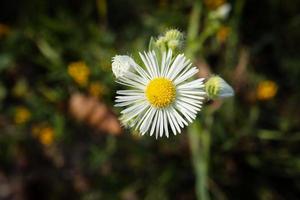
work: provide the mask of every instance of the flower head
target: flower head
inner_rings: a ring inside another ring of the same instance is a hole
[[[268,81],[264,81],[260,82],[257,88],[257,99],[260,100],[269,100],[273,98],[276,95],[278,88],[277,84],[275,82],[267,80]]]
[[[113,56],[112,63],[112,70],[116,78],[120,78],[126,75],[136,64],[132,58],[126,55],[118,55],[114,57]]]
[[[31,115],[31,112],[25,107],[21,106],[16,108],[15,113],[14,120],[16,124],[21,124],[25,123],[30,119]]]
[[[90,73],[90,69],[89,68],[84,62],[80,61],[76,62],[73,62],[69,64],[68,69],[68,73],[74,80],[77,83],[81,86],[85,86],[87,85]]]
[[[46,145],[44,146],[49,146],[53,143],[54,139],[54,129],[51,127],[43,127],[40,131],[38,138],[41,144]]]
[[[131,87],[130,89],[117,91],[116,104],[117,107],[126,107],[122,112],[122,123],[131,127],[135,127],[143,135],[147,133],[151,136],[155,135],[156,137],[169,136],[169,128],[174,135],[181,132],[183,127],[186,126],[196,118],[196,114],[200,111],[205,94],[204,90],[203,79],[190,80],[198,71],[182,53],[173,58],[171,49],[167,52],[163,52],[161,62],[159,62],[155,51],[140,53],[140,57],[143,62],[144,67],[134,64],[133,69],[117,80],[117,82],[123,85]]]
[[[54,143],[55,132],[53,128],[51,126],[43,124],[35,124],[34,126],[33,124],[31,131],[32,129],[32,135],[38,139],[40,143],[44,145],[45,146],[49,146]]]
[[[234,95],[234,91],[232,88],[225,80],[218,76],[212,76],[205,84],[205,90],[208,97],[212,99],[230,97]]]

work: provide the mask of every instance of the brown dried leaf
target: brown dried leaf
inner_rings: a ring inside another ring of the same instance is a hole
[[[69,102],[69,109],[71,113],[77,120],[82,121],[86,119],[90,114],[96,105],[97,103],[95,100],[88,98],[83,95],[79,93],[76,93],[72,95]]]
[[[114,114],[107,105],[93,97],[84,95],[79,93],[74,93],[76,94],[71,95],[69,106],[70,112],[77,120],[85,122],[92,127],[93,127],[102,132],[106,132],[114,135],[118,135],[122,132],[120,123],[116,116]]]

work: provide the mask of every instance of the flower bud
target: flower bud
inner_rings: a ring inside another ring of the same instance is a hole
[[[180,42],[177,40],[172,40],[168,41],[168,48],[169,48],[174,51],[175,50],[179,48],[180,46]]]
[[[183,34],[179,31],[176,29],[172,29],[168,31],[164,34],[165,35],[158,38],[155,43],[162,51],[163,51],[167,50],[164,48],[168,48],[174,51],[180,49],[183,43]]]
[[[170,30],[165,33],[165,37],[166,41],[177,40],[179,43],[183,38],[183,34],[179,31],[176,29],[172,29]]]
[[[213,18],[220,19],[226,19],[228,17],[229,13],[231,10],[231,5],[228,3],[226,3],[224,4],[211,13],[211,17]]]
[[[156,41],[156,45],[160,47],[165,45],[166,39],[165,41],[165,37],[161,37],[163,36],[159,37]]]
[[[127,72],[129,72],[134,65],[136,65],[135,61],[129,56],[123,55],[116,55],[112,60],[112,70],[116,78],[119,78],[125,76]]]
[[[234,95],[234,92],[232,88],[225,80],[218,76],[214,76],[210,78],[209,78],[207,82],[205,84],[205,90],[209,98],[213,99],[218,98],[223,98],[230,97]]]

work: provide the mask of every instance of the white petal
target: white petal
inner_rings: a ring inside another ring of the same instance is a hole
[[[149,111],[150,112],[144,115],[147,116],[143,119],[141,119],[142,125],[141,123],[140,130],[142,132],[143,136],[148,130],[149,129],[152,122],[153,118],[155,115],[157,111],[155,108],[151,107]]]
[[[116,96],[116,98],[115,102],[119,103],[121,102],[132,101],[139,100],[143,100],[145,99],[144,96],[140,96],[136,95],[137,96]]]
[[[177,130],[178,133],[181,133],[181,130],[178,124],[178,122],[175,115],[174,109],[172,110],[171,108],[170,113],[170,117],[172,118],[174,125]]]
[[[202,79],[199,79],[189,82],[179,85],[177,87],[178,90],[193,89],[200,88],[198,89],[203,88],[204,88],[203,79],[204,81],[203,77]]]
[[[170,123],[170,126],[174,135],[176,135],[177,131],[176,133],[176,127],[175,129],[174,123],[171,117],[170,111],[166,111],[167,116]]]
[[[178,92],[178,94],[176,95],[181,96],[193,99],[203,100],[205,98],[201,95],[202,96],[196,95],[192,95]]]
[[[149,81],[151,78],[150,74],[148,73],[141,67],[137,64],[136,64],[133,66],[136,72],[138,72],[139,75],[145,79]]]
[[[176,70],[177,67],[180,66],[180,63],[184,63],[184,56],[183,54],[179,54],[175,59],[169,69],[166,75],[166,77],[170,79],[171,75],[173,74],[174,70]]]
[[[188,125],[188,124],[183,118],[176,110],[176,109],[172,107],[171,109],[174,114],[174,115],[178,121],[179,124],[183,129],[184,125]]]
[[[153,121],[150,133],[150,136],[152,136],[154,132],[155,128],[157,125],[158,116],[158,112],[156,112],[154,116],[154,121]]]
[[[165,108],[163,111],[163,122],[164,126],[165,134],[167,138],[169,137],[168,122]]]
[[[147,54],[145,53],[144,53],[145,55],[144,55],[140,53],[139,54],[140,56],[147,70],[147,71],[149,74],[151,78],[155,77],[155,74],[153,69],[151,65],[151,63],[149,63],[145,56]]]
[[[175,66],[173,71],[169,77],[171,81],[172,80],[184,69],[187,69],[191,67],[192,64],[187,60],[186,61],[184,55],[183,57],[180,62],[180,63],[177,64],[177,66]]]
[[[115,93],[122,95],[143,95],[144,96],[145,95],[143,91],[141,90],[117,90],[117,92]]]
[[[123,121],[126,122],[132,119],[138,115],[143,112],[147,109],[147,105],[148,104],[144,103],[140,105],[139,104],[129,107],[126,112],[122,112],[126,110],[126,109],[121,112],[123,114],[127,116],[127,118]]]
[[[187,73],[181,74],[174,80],[174,84],[176,85],[190,78],[196,74],[197,74],[199,70],[195,67],[194,67],[190,69],[186,72]]]
[[[163,66],[164,70],[162,74],[163,77],[166,77],[167,75],[168,70],[169,72],[170,65],[172,61],[172,52],[173,51],[169,50],[166,57],[165,65],[164,68]]]

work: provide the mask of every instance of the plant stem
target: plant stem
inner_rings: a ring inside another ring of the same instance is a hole
[[[208,131],[202,127],[198,121],[196,121],[189,127],[188,132],[189,140],[190,144],[193,163],[196,176],[196,191],[197,199],[200,200],[209,200],[208,185],[208,172],[210,145],[210,135]]]
[[[198,200],[210,200],[208,189],[208,178],[210,150],[210,135],[209,131],[212,123],[212,117],[211,113],[207,113],[208,115],[205,122],[209,122],[206,124],[209,126],[202,127],[198,118],[188,129],[188,135],[189,139],[192,158],[193,165],[196,178],[195,181],[196,181],[195,185],[196,195]],[[200,0],[195,0],[193,8],[190,18],[188,30],[187,35],[187,44],[185,54],[194,61],[197,51],[202,48],[204,41],[208,36],[204,33],[199,35],[200,24],[202,11],[202,4]]]
[[[196,49],[198,45],[196,44],[196,40],[198,36],[200,27],[200,21],[202,9],[202,4],[200,0],[195,0],[191,14],[189,22],[189,25],[187,35],[187,45],[185,54],[189,57],[189,58],[194,59],[195,53],[196,53]]]

